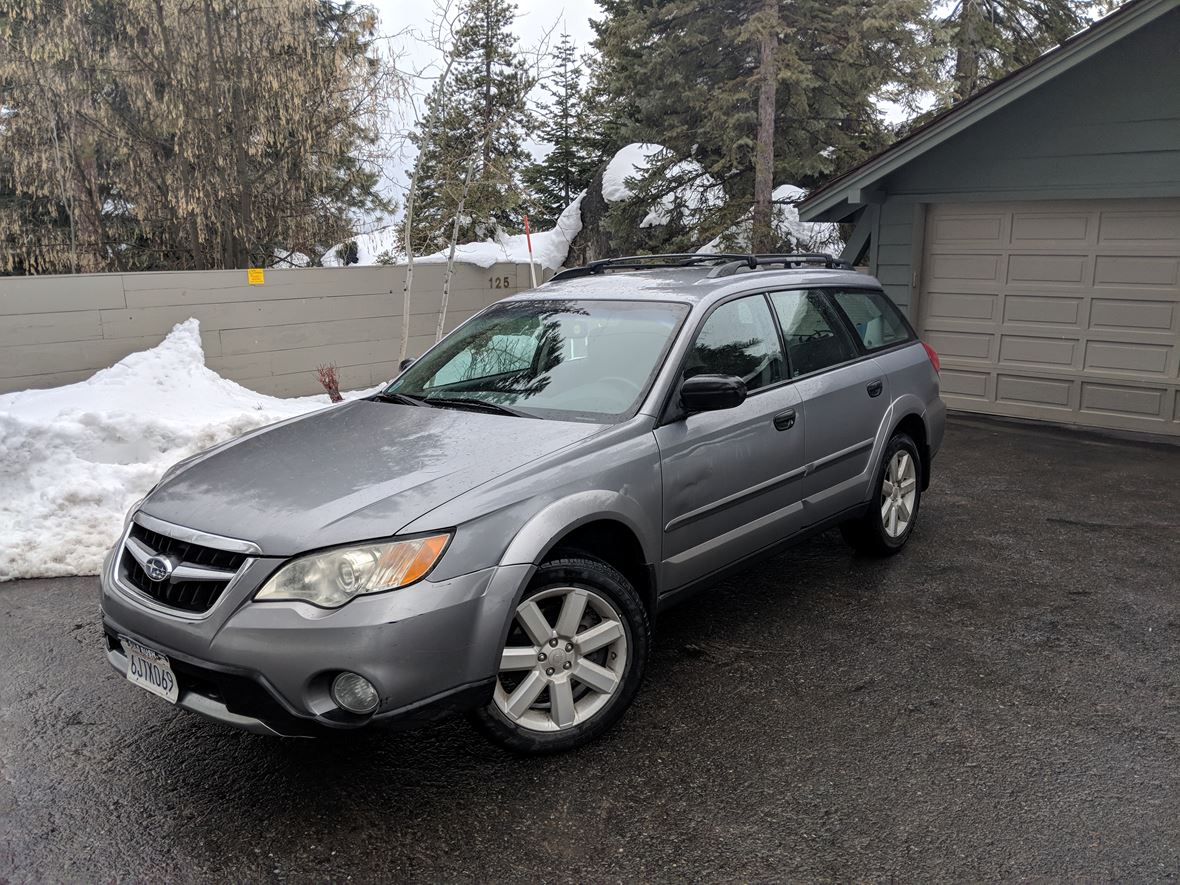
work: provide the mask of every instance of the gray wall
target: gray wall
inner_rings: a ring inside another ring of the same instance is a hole
[[[79,381],[133,352],[157,345],[175,324],[194,316],[200,322],[207,365],[222,375],[260,392],[285,396],[322,392],[313,373],[319,363],[336,363],[343,389],[371,386],[394,376],[400,344],[404,266],[266,270],[264,285],[248,286],[246,270],[13,277],[0,277],[0,392],[61,385]],[[487,269],[457,264],[448,307],[448,330],[497,299],[531,287],[528,265],[499,264]],[[410,324],[410,354],[417,356],[433,343],[444,269],[442,265],[416,265]]]

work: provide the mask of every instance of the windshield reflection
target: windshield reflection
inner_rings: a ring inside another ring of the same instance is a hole
[[[688,309],[686,305],[647,301],[529,300],[500,303],[472,319],[414,364],[387,389],[387,393],[415,397],[427,401],[470,400],[533,417],[579,420],[617,420],[637,407]],[[458,407],[463,403],[436,403]]]

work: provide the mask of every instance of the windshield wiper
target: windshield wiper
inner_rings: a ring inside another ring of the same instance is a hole
[[[523,418],[534,418],[534,415],[502,405],[474,398],[429,396],[423,400],[424,404],[440,407],[464,408],[472,410]]]
[[[382,391],[374,395],[369,399],[380,402],[411,405],[412,406],[428,406],[425,400],[398,393],[390,393]]]

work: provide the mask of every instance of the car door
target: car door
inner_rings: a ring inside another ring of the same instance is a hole
[[[770,296],[782,329],[791,378],[807,414],[805,456],[809,471],[803,485],[806,524],[814,524],[862,502],[875,439],[889,403],[888,379],[874,359],[865,356],[825,291],[800,289],[775,292]]]
[[[736,299],[717,306],[702,323],[682,369],[683,378],[702,373],[740,376],[747,383],[748,397],[738,408],[694,414],[664,424],[654,431],[662,462],[664,536],[661,584],[669,589],[683,586],[785,537],[800,526],[804,451],[804,412],[797,392],[786,380],[780,340],[766,296],[760,294]]]

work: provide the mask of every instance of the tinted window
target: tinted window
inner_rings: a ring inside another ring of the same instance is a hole
[[[786,344],[791,377],[808,374],[855,358],[859,352],[827,305],[821,292],[789,291],[772,293],[771,298],[779,318]]]
[[[873,350],[904,342],[910,338],[910,332],[894,305],[881,292],[853,290],[832,293],[834,299],[853,325],[867,350]]]
[[[712,312],[699,332],[687,358],[684,376],[689,377],[700,374],[720,374],[741,377],[750,392],[784,379],[783,362],[778,339],[772,316],[763,296],[757,295],[739,299],[722,305]]]
[[[512,408],[529,416],[581,420],[615,420],[633,410],[647,390],[669,344],[687,314],[688,306],[658,302],[622,301],[521,300],[497,304],[463,324],[411,366],[388,387],[387,391],[430,401],[444,399],[472,399]]]

